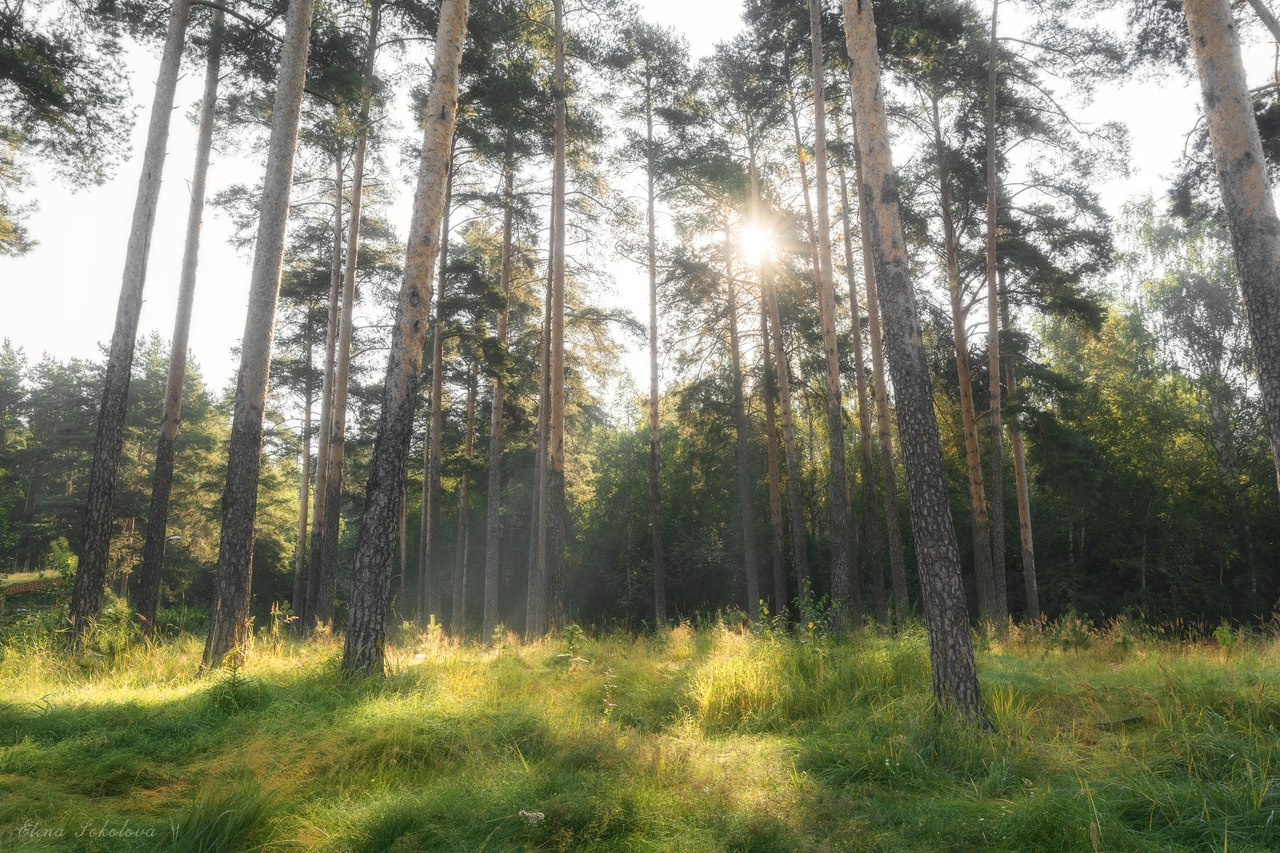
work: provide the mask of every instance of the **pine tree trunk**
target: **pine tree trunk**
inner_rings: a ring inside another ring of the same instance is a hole
[[[1198,76],[1200,80],[1223,201],[1231,234],[1258,374],[1263,407],[1267,417],[1272,451],[1280,486],[1280,223],[1277,219],[1270,181],[1242,62],[1239,38],[1227,0],[1185,0],[1184,4]]]
[[[457,111],[459,71],[467,18],[468,0],[443,0],[433,66],[435,75],[428,99],[417,186],[404,276],[384,388],[382,411],[372,456],[365,505],[354,561],[350,622],[345,641],[342,667],[349,672],[381,672],[383,665],[389,577],[397,518],[400,512],[429,312],[433,266],[441,246],[438,238],[443,215]]]
[[[546,604],[545,550],[546,545],[545,516],[542,511],[545,500],[544,490],[549,426],[550,396],[550,346],[552,299],[552,270],[549,262],[545,287],[544,310],[540,342],[539,392],[535,460],[531,486],[532,497],[527,580],[525,636],[531,639],[540,638],[542,629],[533,627],[545,624]],[[553,220],[550,225],[554,229],[557,223]]]
[[[773,584],[773,615],[783,614],[787,606],[786,577],[784,553],[784,531],[779,462],[779,443],[776,424],[776,372],[772,363],[767,299],[762,290],[760,302],[762,391],[765,405],[765,430],[770,522],[770,556]]]
[[[91,621],[97,616],[103,599],[112,525],[112,502],[118,462],[122,446],[136,335],[142,303],[150,245],[160,192],[170,122],[191,6],[190,0],[174,0],[166,29],[165,43],[153,98],[146,145],[130,229],[118,307],[106,369],[88,485],[84,528],[70,611],[73,644],[77,643]]]
[[[993,592],[991,614],[997,625],[1004,626],[1008,620],[1008,611],[1005,536],[1005,522],[1004,437],[1002,424],[1000,335],[997,266],[997,198],[998,188],[996,132],[997,68],[998,47],[997,28],[999,0],[992,0],[991,39],[991,54],[989,62],[986,125],[987,184],[986,191],[986,275],[987,283],[989,380],[990,392],[990,436],[991,474],[989,480],[991,523],[991,541]]]
[[[222,526],[209,633],[202,661],[206,668],[219,667],[232,653],[239,657],[246,637],[263,426],[275,316],[288,222],[290,196],[314,0],[296,0],[288,8],[280,74],[276,90],[247,311],[228,456],[227,480],[222,501]]]
[[[861,311],[852,243],[852,212],[845,169],[842,163],[838,169],[843,217],[843,235],[846,271],[852,321],[852,340],[858,410],[859,443],[861,451],[863,509],[872,584],[873,612],[876,621],[882,625],[888,622],[885,582],[884,549],[876,483],[873,442],[871,435],[871,412],[867,387],[862,339]],[[863,271],[865,281],[873,278],[871,257],[863,254]],[[837,122],[838,137],[843,145],[841,125]]]
[[[738,323],[737,289],[733,267],[733,246],[729,222],[727,214],[724,225],[724,253],[727,302],[727,315],[730,337],[731,380],[733,384],[732,410],[735,424],[738,497],[743,539],[743,568],[745,577],[748,619],[753,622],[758,621],[760,614],[760,591],[755,539],[755,517],[753,499],[752,480],[748,450],[749,433],[745,409]]]
[[[478,369],[477,363],[473,360],[469,370],[465,433],[463,450],[462,471],[459,488],[458,531],[456,541],[451,613],[451,626],[454,633],[460,636],[466,632],[466,607],[470,536],[469,526],[470,516],[470,470],[474,446]]]
[[[853,0],[843,0],[847,49],[855,70],[852,79],[858,143],[862,157],[864,194],[872,227],[881,310],[897,402],[897,418],[906,471],[930,651],[933,692],[940,708],[985,725],[962,584],[958,548],[950,513],[940,441],[913,287],[909,274],[900,215],[897,176],[893,169],[887,122],[882,97],[872,4]]]
[[[1009,424],[1010,442],[1014,468],[1025,597],[1026,619],[1032,625],[1039,624],[1041,616],[1040,612],[1027,474],[1021,429],[1017,417],[1011,417]],[[1010,404],[1016,410],[1018,387],[1012,355],[1006,353],[1003,357]],[[1007,301],[1001,298],[1002,325],[1007,331],[1010,327]]]
[[[299,462],[299,513],[295,551],[294,581],[290,600],[295,614],[306,608],[303,602],[306,587],[305,580],[310,497],[311,493],[311,435],[313,415],[312,401],[314,390],[312,376],[312,342],[309,331],[307,338],[306,375],[304,383],[304,414],[301,435]]]
[[[376,0],[371,6],[361,97],[361,109],[354,152],[347,231],[341,317],[333,392],[332,418],[326,427],[330,431],[327,480],[328,494],[324,513],[318,580],[314,596],[314,608],[309,618],[313,624],[332,624],[334,615],[345,452],[345,439],[356,294],[356,273],[358,264],[364,175],[367,150],[369,114],[376,70],[376,55],[381,3]]]
[[[205,84],[202,98],[181,275],[162,420],[156,451],[152,493],[137,592],[136,611],[146,633],[154,632],[166,543],[173,470],[185,378],[189,334],[196,281],[200,236],[218,90],[224,15],[216,9],[212,15],[206,59]]]
[[[338,355],[338,342],[342,317],[343,277],[343,209],[344,191],[343,156],[338,152],[334,158],[334,211],[331,256],[331,279],[322,398],[318,432],[319,438],[314,506],[306,580],[304,584],[304,604],[300,613],[302,634],[309,633],[316,625],[316,599],[323,570],[323,555],[328,503],[331,493],[337,501],[340,497],[340,489],[331,482],[332,423]]]
[[[902,531],[898,500],[897,475],[889,414],[887,386],[876,279],[882,273],[875,265],[875,256],[872,245],[871,228],[863,175],[861,153],[857,144],[855,127],[854,159],[859,203],[859,222],[864,269],[871,268],[872,274],[864,276],[867,298],[868,338],[870,342],[874,398],[874,411],[880,458],[879,475],[889,547],[890,570],[893,586],[895,612],[902,618],[909,610],[905,559],[902,544]],[[852,69],[850,75],[852,89]]]
[[[939,181],[946,271],[949,291],[963,431],[963,448],[965,457],[973,537],[973,549],[979,613],[1002,624],[997,611],[991,541],[983,472],[981,461],[967,339],[967,316],[960,291],[958,250],[950,199],[950,179],[939,125],[938,104],[935,99],[932,103],[933,129]]]
[[[544,481],[540,491],[540,515],[544,521],[538,528],[543,539],[539,546],[542,567],[538,573],[540,583],[544,585],[545,613],[532,613],[529,629],[533,637],[541,636],[547,629],[558,630],[564,622],[564,585],[567,512],[565,493],[565,448],[564,318],[565,296],[565,177],[566,113],[564,59],[564,17],[562,0],[553,0],[555,27],[555,136],[552,196],[551,297],[549,364],[549,418]]]
[[[652,80],[646,80],[646,119],[647,236],[647,258],[650,304],[649,340],[650,370],[649,427],[650,449],[650,512],[652,532],[652,564],[655,610],[655,627],[662,627],[666,622],[666,607],[663,554],[660,465],[659,418],[658,332],[657,328],[658,308],[655,197],[655,174],[653,129]]]
[[[810,0],[811,47],[815,134],[815,200],[820,276],[817,282],[818,300],[827,370],[826,406],[829,453],[828,497],[830,514],[832,557],[832,601],[840,621],[851,620],[854,627],[862,625],[861,589],[856,564],[856,547],[847,470],[840,368],[837,341],[835,296],[829,215],[827,153],[825,133],[826,107],[820,13],[820,0]]]
[[[399,525],[399,586],[396,610],[403,610],[406,593],[406,577],[408,569],[408,504],[407,481],[403,491]]]
[[[447,179],[439,245],[439,285],[436,297],[432,342],[432,359],[430,379],[429,425],[424,447],[424,476],[420,555],[420,622],[425,628],[437,614],[442,615],[439,597],[440,580],[437,576],[436,538],[439,526],[441,496],[440,465],[442,450],[444,303],[446,292],[453,177],[452,170]],[[451,144],[450,163],[453,149]]]
[[[489,643],[499,622],[499,582],[501,551],[501,510],[503,438],[503,416],[506,375],[507,344],[513,261],[512,257],[514,204],[514,155],[509,147],[504,164],[504,209],[500,285],[502,304],[498,312],[497,329],[498,350],[503,359],[492,379],[492,394],[486,510],[486,542],[482,639]]]

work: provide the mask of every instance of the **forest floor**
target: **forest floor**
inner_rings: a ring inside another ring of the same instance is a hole
[[[341,647],[331,638],[301,644],[278,630],[261,631],[244,667],[197,676],[202,639],[190,632],[150,645],[121,627],[103,631],[79,656],[64,652],[37,619],[10,613],[0,650],[0,850],[84,850],[768,850],[1280,850],[1280,641],[1274,634],[1181,643],[1123,620],[1097,631],[1068,619],[1039,634],[979,635],[979,668],[994,735],[939,720],[931,706],[926,638],[918,625],[886,637],[869,631],[833,637],[752,632],[715,622],[644,637],[579,633],[526,645],[510,634],[496,650],[405,631],[390,650],[388,678],[343,680],[335,664]]]

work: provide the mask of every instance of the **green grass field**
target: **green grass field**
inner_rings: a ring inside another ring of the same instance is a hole
[[[0,850],[583,850],[1280,850],[1280,641],[1270,634],[1181,644],[1121,621],[1099,633],[1067,620],[1042,635],[980,640],[980,672],[994,735],[939,722],[929,699],[926,641],[921,628],[827,638],[760,635],[715,622],[647,637],[579,635],[523,645],[512,635],[496,650],[403,631],[390,655],[390,677],[347,681],[338,676],[336,640],[298,643],[277,631],[261,631],[246,665],[234,672],[197,676],[201,639],[190,632],[150,645],[117,624],[78,656],[63,652],[35,617],[11,621],[0,658]]]

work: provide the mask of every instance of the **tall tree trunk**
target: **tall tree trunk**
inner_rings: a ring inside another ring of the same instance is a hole
[[[288,220],[291,187],[309,45],[314,0],[294,0],[287,13],[281,68],[276,91],[251,279],[247,316],[228,453],[227,480],[222,501],[222,526],[213,605],[203,663],[206,668],[220,666],[232,653],[239,657],[246,636],[263,425],[275,316]]]
[[[872,245],[871,227],[860,152],[855,125],[854,159],[859,205],[859,223],[864,270],[870,268],[873,273],[864,276],[867,298],[868,333],[871,353],[874,399],[874,411],[880,458],[879,474],[889,547],[890,569],[893,586],[895,612],[901,617],[909,611],[909,604],[898,497],[897,476],[889,412],[886,375],[876,279],[882,272],[875,267],[875,256]],[[851,89],[853,73],[850,69]]]
[[[525,631],[526,637],[535,638],[541,635],[541,629],[535,630],[533,626],[545,624],[546,602],[545,551],[547,537],[544,529],[546,517],[543,513],[545,473],[549,430],[550,392],[550,346],[552,299],[552,266],[549,260],[544,293],[544,310],[540,341],[539,394],[534,468],[531,480],[532,493],[527,582]],[[553,230],[556,225],[554,219],[551,223]]]
[[[784,531],[779,462],[779,444],[776,423],[776,375],[771,354],[770,333],[768,319],[768,302],[762,286],[760,298],[761,360],[762,386],[765,408],[765,427],[770,523],[770,556],[773,584],[773,615],[783,614],[787,606],[786,577],[784,554]]]
[[[649,340],[650,372],[649,423],[650,453],[650,512],[652,532],[652,564],[655,610],[655,626],[660,627],[666,624],[666,606],[663,555],[660,466],[659,415],[658,332],[657,328],[658,306],[655,201],[656,203],[653,128],[652,80],[647,79],[645,98],[646,138],[647,218],[647,258],[650,305]]]
[[[444,342],[444,299],[446,295],[453,175],[451,170],[447,178],[439,247],[439,285],[436,297],[432,342],[432,361],[430,379],[429,425],[424,447],[424,475],[420,554],[420,623],[425,627],[436,614],[441,614],[437,568],[436,538],[439,528],[441,495],[440,468],[442,453]],[[456,141],[451,144],[450,163],[454,146]]]
[[[877,494],[873,444],[871,433],[871,412],[867,387],[862,339],[861,311],[852,241],[852,211],[845,168],[842,162],[838,168],[843,217],[843,238],[852,323],[852,339],[858,409],[859,442],[861,453],[863,509],[872,584],[874,618],[882,625],[889,621],[885,585],[884,547]],[[873,278],[872,260],[864,253],[862,270],[865,281]],[[837,135],[843,145],[841,125],[837,122]]]
[[[1004,437],[1002,424],[1000,335],[997,267],[997,196],[999,185],[997,168],[996,119],[998,46],[997,31],[999,0],[992,0],[991,37],[991,53],[989,62],[986,122],[986,266],[990,403],[990,449],[991,475],[989,479],[991,522],[991,542],[993,589],[991,614],[998,625],[1004,626],[1008,620],[1005,527]]]
[[[504,163],[504,188],[503,237],[500,278],[502,304],[498,311],[497,332],[498,351],[503,359],[492,377],[492,392],[486,511],[486,540],[482,639],[489,643],[498,624],[498,593],[501,551],[501,506],[503,439],[503,416],[506,375],[507,342],[513,265],[514,159],[512,149],[508,147]]]
[[[1224,208],[1227,214],[1254,353],[1273,456],[1280,486],[1280,231],[1250,94],[1245,79],[1239,39],[1227,0],[1186,0],[1184,6],[1212,141]]]
[[[189,334],[196,281],[200,236],[217,98],[224,15],[216,9],[212,16],[206,57],[205,84],[202,98],[179,291],[162,420],[156,452],[152,493],[138,585],[136,610],[145,631],[154,632],[166,540],[176,441],[180,421]]]
[[[1010,442],[1014,468],[1025,597],[1026,620],[1033,625],[1040,623],[1040,612],[1027,474],[1021,429],[1018,419],[1015,415],[1009,422]],[[1012,354],[1006,352],[1003,356],[1010,405],[1016,409],[1018,397],[1018,387]],[[1001,298],[1002,327],[1007,330],[1011,328],[1006,298]]]
[[[844,416],[837,340],[834,277],[829,216],[827,154],[825,130],[826,111],[820,0],[810,0],[811,47],[815,134],[815,160],[816,218],[820,275],[817,285],[824,351],[827,365],[826,405],[829,452],[828,496],[830,513],[832,556],[832,600],[841,621],[852,619],[853,625],[860,626],[863,618],[860,585],[856,563],[855,533],[850,502],[844,435]]]
[[[462,471],[459,489],[458,528],[456,542],[452,593],[451,626],[454,634],[461,635],[466,631],[466,607],[470,536],[469,526],[470,516],[470,471],[474,446],[475,420],[477,400],[478,364],[474,359],[469,367],[465,433],[463,450]]]
[[[913,287],[909,274],[900,215],[898,182],[893,166],[881,86],[872,5],[858,0],[844,0],[843,5],[847,49],[856,72],[852,76],[858,145],[862,153],[864,194],[875,238],[873,242],[884,326],[897,402],[897,419],[906,470],[930,651],[933,691],[940,708],[983,723],[980,691],[970,637],[957,544],[949,508],[941,448]]]
[[[307,338],[306,375],[304,383],[304,414],[301,434],[299,466],[299,511],[295,555],[294,578],[291,601],[295,615],[306,609],[303,600],[306,588],[307,550],[307,540],[311,491],[311,435],[313,416],[313,403],[314,385],[312,377],[312,355],[313,343],[309,334]]]
[[[787,477],[787,496],[793,547],[793,556],[798,596],[805,596],[809,578],[806,530],[790,388],[788,361],[783,341],[780,311],[777,298],[776,285],[771,276],[770,260],[766,257],[762,260],[759,272],[761,292],[768,316],[769,338],[761,344],[767,362],[772,358],[773,368],[772,377],[776,382],[781,417],[784,454]],[[753,142],[750,147],[749,175],[752,211],[759,220],[759,201],[758,170],[755,146]],[[784,598],[777,604],[779,613],[786,606],[785,577],[781,588]]]
[[[755,540],[755,519],[751,471],[748,450],[749,433],[745,408],[738,321],[737,288],[734,278],[733,248],[729,219],[726,211],[724,227],[724,254],[727,301],[727,315],[730,337],[731,379],[733,383],[733,395],[732,408],[735,426],[738,496],[743,538],[743,567],[745,575],[748,619],[753,622],[759,619],[760,591]]]
[[[330,432],[328,426],[332,417],[333,389],[337,351],[340,303],[342,292],[342,249],[343,166],[341,156],[335,156],[335,173],[333,237],[331,256],[331,274],[326,331],[325,355],[322,370],[321,402],[319,416],[318,443],[314,495],[314,506],[306,569],[300,597],[295,599],[295,608],[299,617],[299,627],[305,634],[313,622],[308,612],[320,569],[329,468]]]
[[[103,599],[113,517],[112,502],[118,461],[121,451],[136,335],[143,296],[151,238],[157,210],[170,123],[191,6],[190,0],[173,0],[166,30],[165,43],[153,98],[147,139],[128,241],[117,313],[106,368],[88,487],[81,551],[71,601],[72,640],[75,644],[98,613]]]
[[[317,600],[324,570],[324,551],[329,502],[340,502],[340,483],[332,478],[333,468],[331,464],[334,408],[338,375],[338,343],[344,315],[350,312],[350,304],[344,305],[343,270],[343,217],[345,178],[342,152],[334,153],[334,187],[331,259],[331,285],[322,398],[319,426],[319,447],[316,478],[316,493],[306,580],[304,586],[304,606],[301,612],[301,631],[308,634],[317,624]]]
[[[425,112],[424,135],[405,270],[384,387],[382,411],[372,456],[362,521],[354,561],[350,623],[344,644],[343,667],[348,672],[382,672],[389,577],[397,517],[400,512],[430,305],[432,271],[440,246],[439,237],[457,113],[459,70],[467,20],[468,0],[444,0],[441,9],[433,67],[434,77]]]
[[[997,610],[995,591],[996,577],[993,567],[992,548],[980,451],[967,339],[967,316],[960,291],[958,249],[951,205],[949,172],[939,124],[938,104],[936,98],[931,105],[940,194],[946,271],[949,292],[963,430],[963,440],[972,524],[974,558],[979,612],[1003,625]]]
[[[555,135],[552,198],[551,292],[552,308],[551,312],[549,362],[549,425],[544,480],[540,492],[540,514],[545,521],[538,528],[545,540],[539,546],[542,567],[538,574],[545,591],[545,613],[535,613],[529,629],[533,636],[540,636],[549,627],[554,630],[561,627],[564,619],[564,588],[567,512],[565,490],[565,447],[564,315],[565,297],[565,176],[566,112],[564,58],[564,16],[562,0],[553,0],[555,24]]]
[[[399,525],[399,588],[397,602],[397,609],[403,611],[406,593],[406,577],[408,569],[408,503],[407,481],[403,491]]]
[[[364,176],[367,150],[369,115],[376,70],[377,39],[380,27],[381,0],[374,0],[371,9],[362,82],[361,105],[354,152],[343,283],[343,301],[333,393],[332,420],[326,427],[330,430],[329,471],[327,478],[329,493],[325,508],[318,580],[314,598],[315,608],[308,618],[315,624],[331,624],[334,616],[342,491],[345,456],[345,438],[353,335]]]

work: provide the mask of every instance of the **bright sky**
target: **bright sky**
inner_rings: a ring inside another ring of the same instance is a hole
[[[0,277],[8,291],[0,335],[25,348],[33,361],[45,351],[57,357],[94,357],[112,333],[125,245],[140,166],[137,157],[121,167],[113,180],[99,187],[73,193],[37,168],[35,197],[40,207],[28,224],[39,245],[24,257],[0,260]],[[1188,82],[1173,78],[1104,92],[1085,116],[1094,121],[1126,121],[1131,133],[1133,175],[1103,187],[1104,201],[1114,213],[1133,194],[1161,191],[1197,115],[1198,93]],[[189,345],[212,388],[222,388],[237,369],[230,351],[242,334],[249,275],[248,258],[230,248],[231,223],[217,211],[206,211],[194,320]],[[155,332],[167,338],[171,335],[196,131],[187,116],[200,96],[200,75],[189,68],[179,86],[162,194],[152,248],[139,336]],[[642,0],[650,19],[683,30],[696,57],[739,30],[738,0]],[[133,136],[133,150],[140,158],[157,55],[140,49],[133,54],[135,100],[140,106]],[[261,165],[215,154],[209,180],[211,194],[231,183],[257,181]],[[1271,71],[1271,50],[1261,42],[1248,50],[1251,82],[1256,83]],[[644,317],[643,288],[619,281],[619,299]],[[648,383],[643,358],[630,360],[639,385]]]

